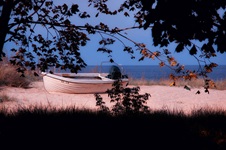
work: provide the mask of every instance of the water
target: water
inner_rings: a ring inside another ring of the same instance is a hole
[[[126,74],[130,77],[136,79],[141,79],[141,78],[149,80],[154,80],[165,79],[169,78],[170,73],[174,73],[172,70],[166,67],[152,66],[122,66],[124,71],[124,74]],[[222,80],[226,79],[226,65],[222,65],[213,69],[213,72],[207,75],[212,79],[217,80]],[[102,72],[108,72],[109,68],[109,66],[102,66],[102,70],[97,66],[87,66],[86,68],[81,71],[82,72],[97,72],[101,71]],[[189,66],[185,66],[185,69],[192,70],[197,70],[198,68],[199,67],[195,65],[191,65]]]

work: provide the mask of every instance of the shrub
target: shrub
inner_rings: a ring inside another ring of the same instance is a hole
[[[1,63],[0,61],[0,86],[6,86],[17,87],[21,87],[25,88],[28,87],[31,82],[34,81],[40,80],[40,77],[36,77],[31,73],[33,72],[27,71],[25,75],[26,76],[22,76],[22,74],[17,72],[18,66],[14,66],[10,64],[10,63],[6,61],[2,61]]]
[[[148,113],[149,111],[149,107],[146,105],[147,101],[151,95],[147,93],[143,94],[139,94],[140,88],[141,87],[124,88],[122,85],[122,84],[121,80],[117,80],[113,83],[112,88],[112,89],[107,90],[108,95],[111,99],[110,102],[114,104],[111,109],[106,106],[105,107],[105,102],[103,102],[102,98],[99,94],[95,94],[96,100],[96,106],[99,106],[100,110],[105,112],[109,112],[113,114],[114,115],[120,115],[126,113],[126,114],[137,113]]]
[[[1,64],[0,67],[1,72],[0,73],[0,85],[3,85],[17,87],[27,87],[30,83],[30,81],[26,78],[21,76],[20,74],[16,72],[16,67],[13,66],[8,64]]]

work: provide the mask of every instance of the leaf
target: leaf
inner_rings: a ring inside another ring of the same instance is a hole
[[[133,54],[134,52],[132,48],[128,46],[125,46],[123,50],[124,51],[129,52],[127,53]]]
[[[34,76],[39,76],[38,73],[34,72]]]
[[[159,63],[160,67],[166,66],[165,65],[165,63],[163,62],[161,62]]]
[[[48,1],[45,3],[45,7],[46,5],[47,7],[53,4],[53,2],[52,1]]]
[[[99,12],[94,16],[97,17],[99,16]]]
[[[176,66],[177,65],[177,61],[172,57],[168,57],[168,61],[171,66]]]
[[[148,57],[151,58],[153,60],[154,60],[156,56],[153,54]]]
[[[170,86],[175,86],[175,84],[176,86],[175,81],[171,83]]]
[[[171,80],[175,80],[176,78],[176,76],[172,74],[170,74],[169,77]]]
[[[203,47],[202,45],[201,50],[206,51],[207,48],[207,44],[203,44]]]
[[[217,67],[219,65],[215,63],[211,63],[209,66],[213,68],[213,67]]]
[[[168,39],[163,39],[161,42],[161,47],[167,46],[165,47],[167,47],[169,43]]]
[[[101,52],[110,54],[111,52],[112,54],[112,50],[108,49],[103,47],[104,48],[98,48],[97,52],[101,51]]]
[[[64,22],[65,25],[70,25],[71,23],[67,18]]]
[[[210,94],[209,93],[209,91],[206,87],[205,92],[206,93]]]
[[[184,87],[184,89],[191,91],[189,90],[191,90],[190,87],[189,88],[186,84]]]
[[[143,56],[137,61],[143,61],[144,60],[144,56]]]
[[[34,30],[32,29],[30,29],[30,32],[34,33]]]
[[[217,56],[216,53],[212,53],[211,55],[212,57],[216,57]]]
[[[116,9],[112,14],[112,15],[116,15],[117,13]]]
[[[168,49],[164,49],[164,54],[167,55],[171,54],[171,53]]]
[[[193,78],[197,79],[198,78],[196,73],[191,73],[193,72],[189,73],[189,77],[192,79]]]
[[[65,13],[68,9],[68,6],[65,4],[62,5],[64,11]]]
[[[78,6],[79,7],[77,4],[73,4],[71,8],[71,12],[75,14],[77,12],[79,12]]]
[[[200,94],[201,92],[199,90],[195,93],[197,94]]]
[[[161,53],[162,52],[157,51],[152,53],[156,56],[154,57],[159,57]]]
[[[211,46],[208,42],[208,44],[203,44],[202,48],[201,46],[201,50],[203,50],[206,54],[208,52],[215,53],[215,51],[213,47],[212,48],[212,44]]]
[[[142,49],[141,52],[142,55],[146,55],[147,53],[147,49]]]
[[[130,15],[126,12],[125,11],[124,16],[129,17]]]
[[[141,47],[145,48],[147,46],[143,43],[139,43],[138,46]]]
[[[183,43],[179,43],[176,48],[175,51],[179,53],[180,52],[182,52],[184,48],[184,44]]]
[[[212,71],[212,67],[207,65],[205,65],[204,68],[207,73],[211,73]]]
[[[131,56],[131,59],[135,59],[135,56]]]
[[[195,45],[193,45],[189,52],[191,56],[192,55],[193,55],[197,54],[197,50]]]
[[[115,61],[111,58],[110,61],[112,63]]]

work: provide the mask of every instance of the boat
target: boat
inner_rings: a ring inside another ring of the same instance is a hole
[[[125,87],[128,85],[129,80],[127,75],[122,74],[122,69],[118,64],[117,66],[115,62],[110,68],[108,72],[101,73],[103,72],[95,73],[56,73],[42,72],[44,86],[47,92],[52,93],[57,93],[78,94],[87,94],[102,93],[106,93],[107,90],[112,88],[113,83],[117,80],[121,80],[122,82],[122,86]]]

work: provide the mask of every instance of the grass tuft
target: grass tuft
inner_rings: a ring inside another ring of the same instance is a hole
[[[133,85],[141,86],[142,85],[155,85],[170,86],[170,85],[173,81],[169,79],[152,80],[148,80],[143,78],[139,79],[136,79],[130,78],[130,84]],[[189,81],[181,80],[183,79],[176,81],[176,85],[174,86],[178,86],[178,87],[187,85],[193,88],[199,88],[204,87],[205,83],[203,79],[194,79]],[[214,82],[216,86],[216,88],[212,87],[210,87],[210,89],[225,90],[226,90],[226,79],[224,80],[218,80],[214,81]]]
[[[38,77],[35,77],[32,73],[31,71],[27,71],[25,75],[25,77],[22,77],[20,73],[17,72],[17,67],[12,65],[8,62],[7,61],[4,61],[0,62],[0,86],[4,86],[19,87],[25,88],[29,86],[31,82],[40,80],[42,78]]]

